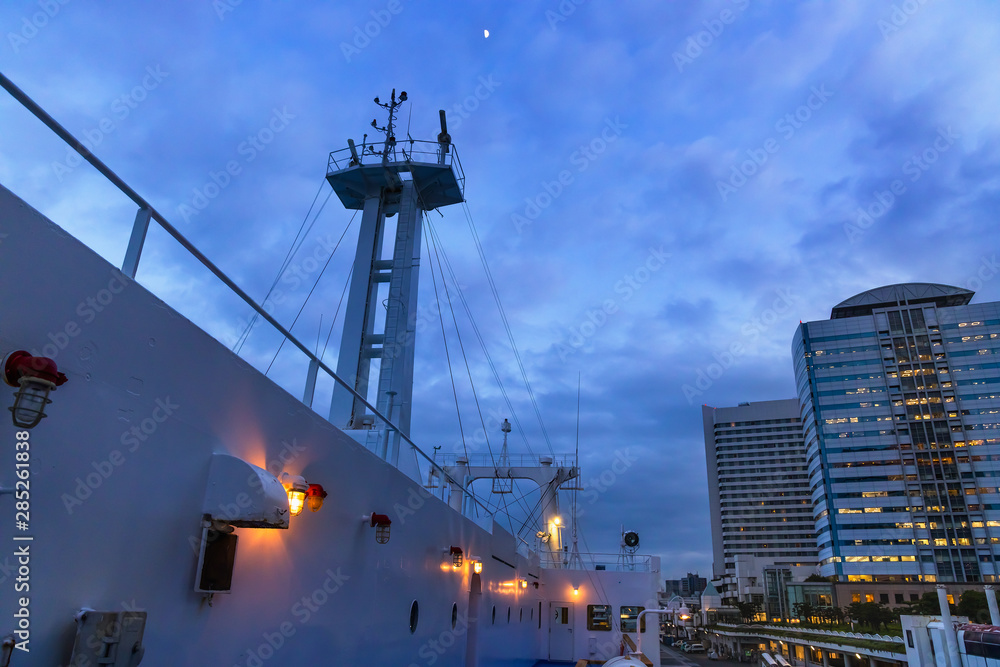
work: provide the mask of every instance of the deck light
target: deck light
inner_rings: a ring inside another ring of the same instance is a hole
[[[14,405],[8,409],[12,412],[14,426],[19,428],[30,429],[37,425],[45,416],[44,407],[52,401],[47,397],[53,389],[67,381],[66,375],[59,372],[54,361],[46,357],[35,357],[23,349],[9,353],[2,365],[2,376],[5,383],[19,389],[15,394]]]
[[[328,495],[328,494],[320,484],[309,484],[306,493],[306,497],[307,503],[311,512],[316,512],[322,507],[324,500]]]
[[[365,520],[370,522],[370,526],[376,528],[376,542],[379,544],[385,544],[389,541],[391,521],[387,515],[373,513],[364,517]]]
[[[473,566],[473,570],[475,574],[481,574],[483,566],[482,561],[479,557],[472,559]]]
[[[528,583],[526,580],[522,579],[520,582],[521,587],[522,589],[526,589],[528,585]]]
[[[579,594],[579,586],[575,586],[573,590],[573,594],[574,596],[578,596]]]
[[[464,561],[463,550],[459,547],[451,545],[449,553],[451,557],[451,562],[453,569],[457,570],[462,567]]]
[[[288,493],[289,511],[291,516],[298,516],[302,511],[309,486],[301,476],[282,473],[282,483]]]

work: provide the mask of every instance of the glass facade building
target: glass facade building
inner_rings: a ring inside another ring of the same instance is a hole
[[[854,582],[954,582],[997,581],[1000,540],[1000,303],[970,304],[974,292],[944,285],[913,283],[878,288],[855,296],[834,307],[829,320],[800,324],[791,346],[804,435],[821,575]]]

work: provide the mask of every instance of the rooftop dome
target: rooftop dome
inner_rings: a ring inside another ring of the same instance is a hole
[[[928,283],[906,283],[879,287],[858,294],[843,301],[832,309],[831,319],[851,317],[871,314],[873,309],[891,307],[901,305],[913,305],[931,303],[939,307],[959,306],[968,304],[974,295],[973,291],[948,285]]]

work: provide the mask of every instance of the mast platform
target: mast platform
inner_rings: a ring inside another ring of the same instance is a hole
[[[399,191],[405,173],[414,183],[423,210],[430,210],[464,201],[465,177],[454,145],[420,140],[408,140],[401,142],[391,142],[387,150],[386,142],[369,143],[333,151],[328,158],[327,178],[346,209],[363,210],[365,199],[384,189],[390,192]],[[392,215],[398,211],[399,197],[390,195],[385,202],[385,215]]]

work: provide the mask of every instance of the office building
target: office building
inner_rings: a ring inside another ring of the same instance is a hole
[[[703,414],[713,547],[713,582],[724,601],[736,598],[763,602],[759,571],[766,565],[785,567],[811,567],[816,565],[817,557],[813,511],[798,400],[790,399],[739,404],[735,407],[702,407]],[[752,567],[737,567],[737,560]]]
[[[946,285],[915,283],[876,288],[851,297],[834,307],[829,320],[804,323],[797,329],[792,348],[808,465],[821,574],[841,582],[910,583],[997,581],[1000,546],[1000,311],[1000,303],[970,304],[974,292]]]

